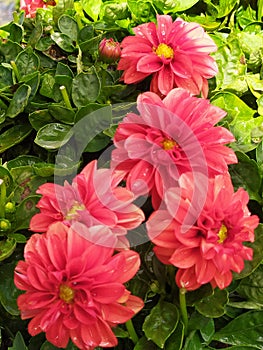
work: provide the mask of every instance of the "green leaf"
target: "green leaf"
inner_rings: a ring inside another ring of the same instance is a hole
[[[95,21],[98,19],[98,15],[99,15],[102,3],[102,1],[100,0],[95,1],[91,0],[80,0],[81,4],[84,10],[88,15],[89,16]]]
[[[29,45],[34,48],[40,39],[43,33],[43,27],[41,22],[37,22],[35,27],[32,31],[30,36],[28,40],[28,45]]]
[[[213,319],[211,318],[206,317],[197,312],[194,312],[191,316],[189,323],[189,330],[200,330],[200,332],[205,342],[208,343],[210,342],[215,331],[215,328]]]
[[[242,314],[234,319],[223,328],[216,332],[212,339],[219,341],[223,343],[239,346],[251,346],[262,350],[263,344],[263,340],[262,336],[263,330],[263,311],[251,311]]]
[[[7,195],[8,195],[12,192],[14,183],[13,178],[8,169],[0,165],[0,179],[4,180],[6,187],[7,191]]]
[[[16,220],[16,230],[26,229],[29,228],[29,224],[32,217],[34,215],[40,211],[36,208],[36,205],[41,197],[38,195],[32,195],[27,197],[17,206],[15,214]]]
[[[182,349],[184,338],[184,326],[182,322],[180,321],[179,321],[175,330],[172,334],[167,340],[165,344],[165,350],[178,350]]]
[[[0,89],[6,89],[7,87],[12,85],[13,83],[12,77],[12,73],[11,69],[8,68],[3,66],[4,65],[0,65]]]
[[[5,240],[1,240],[0,243],[0,261],[2,261],[11,256],[14,251],[16,247],[16,240],[12,238],[8,238]]]
[[[215,289],[213,294],[212,295],[202,299],[202,300],[195,303],[195,307],[198,312],[206,317],[216,318],[219,317],[223,316],[225,312],[225,305],[227,304],[228,300],[228,292],[225,290]]]
[[[135,0],[128,0],[127,2],[129,8],[133,15],[139,23],[141,23],[155,20],[156,16],[156,13],[150,1],[144,0],[137,1]],[[124,20],[119,20],[117,23],[119,24],[120,21],[126,21]]]
[[[40,129],[39,129],[34,142],[38,145],[48,150],[55,150],[59,148],[68,142],[72,135],[72,131],[70,126],[58,123],[52,123],[44,126]]]
[[[156,344],[149,340],[148,341],[146,337],[141,337],[143,338],[140,338],[136,345],[135,344],[134,350],[156,350],[160,349]]]
[[[42,81],[41,85],[40,92],[41,95],[46,97],[53,98],[53,90],[55,82],[55,78],[52,74],[48,73],[47,73],[42,76]]]
[[[10,63],[11,61],[15,61],[16,58],[19,53],[23,50],[21,46],[18,44],[11,41],[12,40],[4,41],[0,40],[0,55],[4,56],[6,62]]]
[[[31,75],[28,75],[28,76],[24,78],[25,82],[29,87],[30,85],[31,90],[28,101],[32,101],[36,94],[40,83],[40,73],[38,72],[36,72]]]
[[[4,132],[0,135],[0,153],[1,153],[15,145],[19,143],[23,140],[31,133],[32,129],[30,125],[29,124],[26,124],[22,125],[16,125],[10,128]]]
[[[76,76],[73,80],[72,89],[72,98],[75,105],[80,108],[81,107],[86,105],[92,102],[95,102],[99,95],[100,91],[100,82],[98,76],[94,67],[91,67],[88,73],[81,73]]]
[[[253,259],[254,260],[250,261],[245,260],[245,266],[244,268],[239,274],[235,273],[233,274],[235,279],[240,279],[244,278],[249,275],[258,267],[262,260],[263,242],[263,224],[260,223],[258,227],[254,230],[255,236],[255,240],[252,244],[251,242],[246,243],[246,246],[250,246],[253,250]]]
[[[101,133],[95,136],[88,144],[85,149],[85,152],[96,152],[101,150],[104,148],[110,143],[111,139],[110,137],[101,132]]]
[[[63,15],[59,18],[58,22],[58,26],[60,30],[63,34],[65,34],[71,38],[72,40],[77,41],[78,35],[78,26],[75,20],[71,17],[67,15]]]
[[[38,175],[45,178],[48,177],[55,175],[54,174],[55,168],[54,164],[50,163],[37,163],[32,166],[36,174],[37,175]]]
[[[38,131],[38,130],[46,125],[55,121],[54,119],[49,112],[48,109],[41,109],[43,110],[38,110],[30,114],[29,115],[29,121],[33,128]]]
[[[27,105],[29,97],[31,93],[31,88],[29,85],[23,84],[18,88],[14,94],[9,106],[6,112],[6,116],[13,118],[17,116],[18,114],[22,113],[25,108]]]
[[[130,15],[127,3],[127,1],[123,0],[117,0],[113,1],[108,1],[103,3],[101,7],[100,15],[100,19],[101,19],[106,22],[111,23],[115,23],[116,20],[126,19]]]
[[[16,23],[12,23],[9,30],[10,34],[9,39],[10,40],[19,44],[22,40],[23,34],[23,27],[20,25]]]
[[[153,0],[153,4],[165,14],[172,12],[174,13],[184,11],[190,8],[198,2],[198,0]]]
[[[209,11],[218,18],[221,18],[227,16],[232,10],[238,2],[238,0],[220,0],[215,3],[217,3],[218,4],[214,4],[215,2],[210,0],[204,0],[208,5],[208,11]]]
[[[26,350],[28,349],[25,344],[22,334],[18,331],[16,335],[14,340],[13,345],[12,347],[8,347],[8,350]]]
[[[162,349],[164,348],[165,342],[173,332],[175,329],[179,320],[179,313],[177,307],[173,304],[169,303],[165,301],[159,301],[157,305],[152,309],[150,313],[145,319],[143,326],[143,330],[148,340],[151,340]]]
[[[196,331],[192,331],[187,337],[185,340],[184,350],[198,350],[202,349],[201,339]]]
[[[74,9],[74,0],[58,0],[57,4],[53,8],[53,19],[56,24],[58,23],[58,20],[60,16],[65,14],[68,11],[66,10],[70,10]]]
[[[35,72],[39,70],[40,64],[39,58],[38,57],[33,51],[31,47],[29,47],[20,53],[19,53],[15,61],[20,77],[21,78]]]
[[[255,302],[263,305],[263,267],[261,264],[254,272],[245,278],[242,279],[237,289],[237,292],[243,297],[250,301],[254,301]]]
[[[74,125],[75,113],[72,109],[69,109],[65,107],[58,104],[50,104],[49,108],[48,109],[49,112],[54,118],[60,122],[71,125]]]
[[[5,310],[11,315],[16,316],[20,313],[17,306],[17,298],[20,293],[21,295],[21,291],[20,291],[15,287],[14,282],[14,270],[16,265],[16,261],[11,263],[6,263],[0,267],[0,301]]]
[[[67,52],[73,52],[75,49],[73,42],[73,39],[69,36],[65,34],[57,32],[54,32],[51,36],[52,40],[63,50]]]
[[[9,233],[8,236],[8,238],[16,239],[14,240],[18,243],[26,243],[27,241],[27,239],[25,235],[17,233]]]
[[[261,178],[258,166],[256,162],[245,154],[241,152],[236,152],[238,159],[238,164],[233,164],[229,166],[229,171],[231,175],[232,181],[235,188],[243,187],[249,194],[250,198],[255,200],[260,203],[262,200],[259,194],[261,183]]]

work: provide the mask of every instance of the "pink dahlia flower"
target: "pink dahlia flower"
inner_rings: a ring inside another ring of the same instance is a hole
[[[235,194],[229,175],[217,175],[214,179],[209,179],[208,192],[199,195],[206,196],[205,203],[194,224],[186,229],[184,224],[186,212],[191,211],[191,199],[195,190],[194,188],[191,174],[184,174],[179,179],[180,188],[170,188],[165,195],[166,209],[154,212],[147,223],[147,229],[150,238],[155,245],[154,251],[158,258],[165,264],[171,264],[177,267],[176,282],[179,287],[189,290],[198,289],[202,284],[210,283],[214,287],[225,288],[232,282],[232,271],[240,273],[244,267],[244,260],[252,260],[253,253],[252,249],[243,245],[245,241],[254,242],[254,230],[259,222],[258,216],[250,214],[247,205],[249,197],[246,191],[240,187]]]
[[[136,83],[141,81],[152,74],[152,78],[150,90],[162,95],[166,95],[175,87],[181,87],[188,90],[192,94],[197,95],[201,92],[203,97],[207,97],[208,91],[208,84],[207,79],[216,75],[218,70],[217,66],[213,58],[209,54],[216,51],[217,47],[213,41],[198,23],[188,23],[179,18],[173,22],[171,16],[167,15],[157,15],[157,26],[153,23],[142,24],[134,28],[135,36],[129,36],[124,39],[121,44],[122,50],[121,58],[119,62],[118,69],[124,71],[122,78],[126,84]]]
[[[234,151],[224,145],[234,141],[233,135],[225,127],[215,126],[227,113],[223,110],[210,104],[208,100],[196,98],[183,89],[178,88],[171,90],[163,100],[155,93],[147,92],[138,96],[137,105],[140,115],[129,113],[118,126],[114,138],[115,149],[112,153],[112,167],[122,171],[128,188],[138,195],[144,194],[148,191],[152,196],[153,205],[155,210],[160,204],[166,187],[176,186],[176,182],[181,174],[189,171],[196,172],[202,172],[210,177],[228,171],[227,165],[237,161]]]
[[[97,162],[92,160],[73,180],[72,185],[66,182],[64,186],[56,184],[49,183],[41,185],[37,191],[42,197],[39,201],[37,206],[41,212],[32,217],[30,224],[30,229],[35,232],[46,232],[49,226],[55,222],[60,221],[69,226],[77,222],[83,223],[88,227],[103,225],[109,227],[112,233],[115,237],[115,247],[120,248],[123,246],[128,246],[128,240],[124,237],[129,229],[132,229],[140,225],[144,219],[144,214],[137,206],[132,203],[134,199],[133,193],[122,187],[117,186],[120,181],[117,175],[113,177],[110,169],[97,169]]]
[[[47,1],[39,0],[20,0],[20,10],[25,10],[26,16],[26,17],[33,18],[36,16],[36,12],[38,8],[46,8],[48,4],[53,6],[57,4],[56,3],[55,0],[45,0]]]
[[[33,336],[45,331],[47,340],[56,346],[65,348],[70,338],[79,349],[91,350],[98,346],[105,347],[113,347],[117,345],[117,340],[111,328],[132,318],[143,306],[143,301],[139,298],[130,294],[123,284],[132,278],[136,273],[140,264],[140,257],[135,251],[126,250],[114,255],[114,249],[90,243],[73,230],[60,223],[56,223],[51,226],[46,234],[33,234],[25,247],[24,257],[26,261],[19,261],[15,271],[14,279],[16,287],[26,292],[18,297],[18,306],[21,312],[21,319],[32,319],[28,326],[29,333]],[[100,240],[99,229],[97,235]]]

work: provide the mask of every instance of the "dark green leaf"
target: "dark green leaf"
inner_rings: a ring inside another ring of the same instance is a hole
[[[50,104],[49,108],[48,110],[51,115],[52,116],[57,120],[63,123],[73,125],[74,123],[75,116],[75,112],[71,109],[69,109],[65,107],[58,104]]]
[[[142,337],[142,339],[141,337],[136,345],[135,344],[134,350],[156,350],[160,349],[156,344],[149,340],[148,341],[146,337]]]
[[[44,148],[48,150],[54,150],[59,148],[63,145],[68,142],[72,135],[72,131],[70,126],[61,124],[59,123],[52,123],[44,126],[40,129],[38,131],[37,135],[35,139],[35,143]]]
[[[37,163],[33,165],[33,168],[36,174],[37,175],[38,175],[45,178],[50,176],[54,175],[54,164],[46,163]]]
[[[196,331],[192,331],[187,337],[185,341],[185,343],[184,350],[198,350],[202,349],[201,339]]]
[[[60,30],[63,34],[65,34],[71,38],[72,40],[77,41],[78,33],[78,26],[75,20],[71,17],[67,15],[63,15],[59,18],[58,22],[58,26]]]
[[[196,303],[195,304],[196,309],[198,312],[206,317],[216,318],[224,315],[225,311],[225,305],[227,304],[228,300],[228,291],[224,290],[215,289],[213,294],[212,295],[207,297]]]
[[[100,92],[100,82],[98,76],[94,67],[90,68],[90,69],[88,73],[81,73],[78,75],[73,79],[72,92],[72,98],[74,103],[77,107],[81,107],[87,105],[88,103],[95,102]]]
[[[40,211],[35,207],[38,202],[40,198],[40,196],[36,195],[31,195],[33,196],[29,196],[22,201],[17,207],[15,215],[16,217],[16,230],[26,229],[29,228],[29,223],[33,215],[34,215]]]
[[[92,25],[88,24],[79,31],[78,37],[79,43],[84,42],[88,40],[93,38],[94,36],[94,29]]]
[[[13,83],[12,77],[12,73],[11,69],[8,68],[3,66],[4,65],[0,65],[0,89],[6,89],[7,87],[12,85]]]
[[[229,323],[222,329],[215,333],[213,339],[224,343],[239,346],[251,346],[262,350],[263,344],[263,340],[262,336],[263,330],[263,311],[251,311],[240,315],[233,320]]]
[[[16,125],[7,130],[3,133],[0,136],[0,153],[1,153],[15,145],[18,144],[30,134],[32,130],[31,126],[29,124],[25,124],[23,125]]]
[[[38,130],[46,125],[55,121],[47,109],[41,109],[34,112],[29,115],[29,121],[34,129],[37,130]]]
[[[17,333],[14,340],[13,345],[12,347],[8,347],[8,350],[26,350],[28,349],[25,344],[22,334],[19,332],[17,332]]]
[[[110,143],[111,139],[111,138],[102,132],[94,137],[88,144],[85,149],[85,152],[96,152],[101,150],[107,146]]]
[[[37,44],[41,37],[43,32],[43,27],[41,22],[37,22],[35,27],[32,32],[28,40],[28,45],[29,45],[33,47]]]
[[[56,32],[52,34],[51,33],[51,37],[54,42],[63,50],[67,52],[73,52],[75,48],[73,43],[73,39],[67,35],[62,33]]]
[[[55,75],[57,76],[57,75],[61,76],[65,75],[63,76],[68,76],[73,78],[74,76],[73,72],[72,71],[69,66],[60,62],[58,62]]]
[[[172,334],[167,340],[165,344],[165,350],[178,350],[182,349],[184,337],[184,327],[183,323],[179,321],[175,330]]]
[[[10,233],[9,235],[8,233],[8,238],[14,239],[17,243],[26,243],[27,239],[25,235],[17,233]]]
[[[6,112],[6,116],[13,118],[15,117],[23,111],[27,105],[29,97],[31,93],[31,88],[29,85],[23,84],[18,88],[14,94],[9,106]]]
[[[148,340],[151,340],[157,345],[161,348],[165,348],[164,347],[165,342],[173,332],[175,329],[179,320],[179,313],[175,305],[164,301],[159,301],[157,305],[152,309],[150,314],[146,317],[143,326],[143,330]]]
[[[252,243],[246,243],[246,246],[252,247],[253,251],[253,260],[251,261],[245,261],[245,266],[243,270],[238,274],[234,272],[234,278],[236,279],[240,279],[244,278],[249,275],[258,267],[262,260],[263,242],[263,225],[259,223],[259,225],[255,230],[255,241]]]
[[[2,166],[0,166],[0,179],[4,180],[6,187],[8,196],[12,191],[13,189],[13,178],[8,169]]]
[[[42,82],[40,90],[40,94],[43,96],[51,98],[53,98],[53,88],[55,83],[55,79],[53,75],[49,73],[47,73],[42,76]]]
[[[26,77],[25,78],[25,82],[29,87],[30,85],[31,90],[28,101],[32,101],[36,94],[40,83],[40,73],[38,72],[36,72]],[[28,79],[26,79],[28,77],[30,78]]]
[[[252,159],[251,159],[245,154],[241,152],[237,152],[238,159],[238,163],[229,166],[229,169],[233,183],[233,184],[236,189],[240,187],[244,187],[248,191],[250,198],[255,200],[261,203],[261,197],[259,194],[261,183],[261,178],[258,166],[256,162]]]
[[[263,267],[261,264],[254,272],[245,278],[241,280],[241,281],[237,289],[237,290],[240,295],[248,300],[253,301],[255,302],[263,305]]]
[[[14,251],[16,247],[16,240],[12,238],[8,238],[5,240],[1,240],[0,243],[0,261],[2,261],[9,257]]]
[[[0,301],[5,310],[10,314],[15,316],[19,315],[19,311],[17,307],[17,298],[20,293],[21,295],[21,292],[15,287],[14,282],[14,269],[16,265],[16,261],[11,263],[7,263],[0,267]]]
[[[20,77],[21,78],[27,75],[35,72],[39,70],[40,64],[39,58],[38,57],[33,51],[31,47],[28,47],[18,55],[15,61]]]
[[[5,42],[5,41],[0,40],[0,55],[4,56],[6,62],[10,63],[10,62],[15,60],[18,54],[23,50],[21,46],[20,45],[9,40]]]
[[[53,19],[56,24],[58,23],[58,20],[60,16],[65,14],[67,11],[68,10],[72,10],[74,7],[74,0],[59,0],[56,5],[53,9]]]

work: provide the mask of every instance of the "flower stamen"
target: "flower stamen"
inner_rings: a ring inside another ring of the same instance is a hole
[[[71,304],[73,302],[75,293],[73,289],[67,285],[65,284],[61,284],[59,290],[59,297],[68,304]]]
[[[227,237],[227,232],[228,234],[227,228],[223,223],[218,233],[218,241],[216,241],[220,244],[224,242]]]
[[[166,151],[173,149],[174,147],[178,147],[178,145],[176,141],[172,139],[166,138],[160,143],[162,144],[162,148]]]
[[[68,211],[65,217],[65,219],[70,220],[78,219],[79,215],[78,211],[81,211],[86,209],[85,205],[76,201],[75,200],[72,206]]]
[[[163,43],[162,43],[158,45],[158,47],[153,49],[157,56],[158,55],[159,57],[163,57],[167,59],[172,59],[174,57],[174,53],[173,49],[169,46]]]

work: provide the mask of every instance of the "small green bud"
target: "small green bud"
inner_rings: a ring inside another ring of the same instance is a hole
[[[15,204],[11,202],[7,202],[5,205],[5,213],[10,214],[10,213],[14,213],[16,208],[15,209]]]
[[[0,231],[4,232],[8,231],[11,227],[11,223],[7,220],[5,219],[1,219],[0,222]]]

